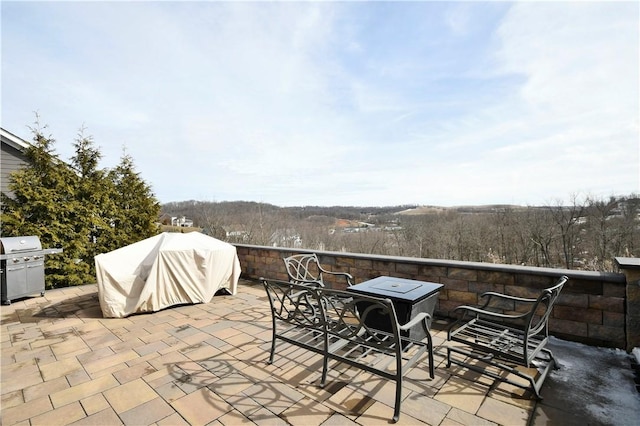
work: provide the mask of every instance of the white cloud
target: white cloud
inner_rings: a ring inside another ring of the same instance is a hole
[[[457,160],[443,187],[462,202],[489,200],[508,202],[541,203],[553,198],[566,199],[574,192],[592,192],[603,195],[637,192],[640,188],[638,124],[638,34],[637,5],[633,14],[628,8],[598,3],[544,3],[526,2],[514,4],[509,10],[496,33],[496,65],[489,75],[513,79],[513,87],[507,96],[496,95],[484,106],[447,119],[438,133],[430,133],[425,137],[436,138],[442,150],[448,149]]]
[[[522,97],[532,108],[557,113],[579,115],[596,110],[600,113],[615,115],[619,112],[632,113],[633,107],[637,108],[638,99],[628,95],[638,91],[638,18],[629,9],[600,2],[580,2],[568,6],[558,3],[519,3],[512,8],[498,32],[502,41],[499,57],[505,71],[524,74],[527,80],[521,91]]]
[[[454,35],[466,35],[471,22],[470,4],[465,2],[460,2],[450,8],[446,14],[446,23]]]

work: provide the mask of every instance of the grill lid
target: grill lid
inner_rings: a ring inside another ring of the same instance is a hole
[[[0,253],[4,254],[8,254],[24,252],[31,251],[38,251],[42,250],[42,246],[38,237],[36,236],[21,236],[19,237],[4,237],[0,238]]]

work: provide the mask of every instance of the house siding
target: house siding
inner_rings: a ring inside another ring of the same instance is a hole
[[[13,194],[9,189],[9,177],[11,173],[23,167],[29,163],[26,156],[24,154],[24,149],[28,144],[28,143],[6,131],[2,128],[1,143],[2,148],[0,152],[0,191],[11,197]],[[15,147],[19,145],[19,149]]]
[[[8,196],[12,196],[12,192],[9,189],[9,180],[10,174],[28,164],[28,160],[22,151],[11,146],[2,134],[0,161],[0,190]]]

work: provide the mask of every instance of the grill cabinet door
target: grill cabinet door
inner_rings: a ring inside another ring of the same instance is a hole
[[[10,258],[6,260],[6,286],[7,284],[6,293],[6,299],[10,299],[24,295],[27,291],[27,283],[26,264],[22,259],[16,258]]]
[[[44,266],[44,256],[40,255],[34,255],[30,261],[26,263],[26,289],[25,293],[40,293],[44,292],[45,269]]]

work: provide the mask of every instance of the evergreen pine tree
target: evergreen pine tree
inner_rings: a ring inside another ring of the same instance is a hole
[[[107,171],[98,168],[99,161],[103,156],[95,145],[91,136],[85,136],[84,129],[81,129],[74,144],[75,154],[71,159],[71,163],[78,176],[78,185],[76,195],[82,213],[81,218],[87,237],[87,249],[82,260],[88,264],[92,275],[95,274],[94,256],[98,254],[110,251],[116,248],[113,239],[113,228],[110,222],[116,208],[114,193],[115,189],[112,182],[108,177]]]
[[[159,228],[156,223],[160,212],[160,205],[152,192],[150,187],[140,176],[136,171],[133,160],[128,154],[123,153],[119,165],[112,170],[109,175],[115,189],[115,202],[117,206],[116,214],[111,218],[114,229],[114,242],[120,247],[151,237],[159,232]]]

